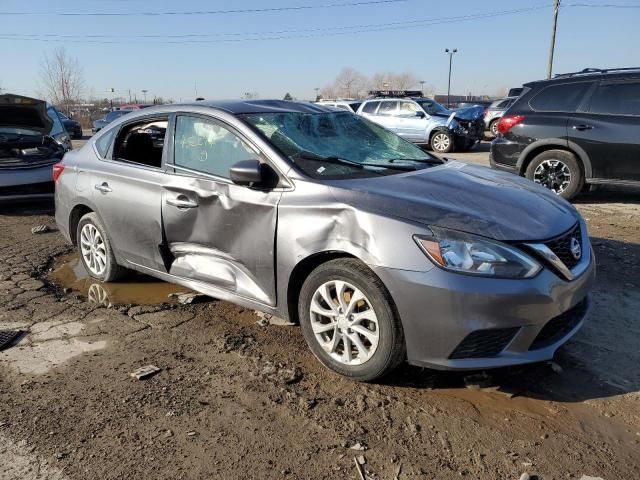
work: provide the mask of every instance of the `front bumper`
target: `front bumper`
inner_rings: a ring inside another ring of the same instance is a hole
[[[458,274],[435,268],[427,272],[418,272],[378,267],[372,267],[390,291],[400,315],[405,335],[409,363],[442,370],[491,368],[545,361],[552,358],[557,349],[579,330],[589,312],[588,294],[595,278],[595,261],[591,250],[588,266],[579,277],[570,282],[564,280],[546,268],[533,279],[519,280],[481,278]],[[480,352],[487,352],[487,341],[500,344],[498,350],[488,355],[474,356],[471,343],[480,342]],[[549,335],[549,329],[559,324],[555,335]]]
[[[0,170],[0,201],[9,201],[41,198],[46,199],[52,198],[54,190],[52,167],[54,162],[53,162],[29,168],[18,168],[4,169]]]

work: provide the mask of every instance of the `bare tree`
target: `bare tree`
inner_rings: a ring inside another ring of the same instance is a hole
[[[55,49],[51,56],[45,56],[40,68],[40,77],[45,96],[54,104],[60,107],[69,113],[70,106],[77,103],[80,98],[84,84],[82,69],[77,59],[69,56],[64,48]]]
[[[366,84],[366,78],[360,73],[350,68],[345,68],[339,73],[334,82],[334,86],[342,92],[342,94],[348,98],[359,97]]]
[[[394,89],[401,90],[408,90],[416,86],[419,82],[417,76],[410,72],[402,72],[404,73],[397,74],[393,76],[393,81]]]

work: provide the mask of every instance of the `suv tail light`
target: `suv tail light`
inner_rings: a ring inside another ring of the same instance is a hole
[[[503,135],[507,133],[515,126],[524,121],[525,117],[521,115],[512,115],[510,116],[503,116],[500,120],[497,126],[498,132]]]
[[[54,184],[57,184],[58,179],[62,173],[64,169],[64,164],[61,162],[59,162],[53,165],[53,178]]]

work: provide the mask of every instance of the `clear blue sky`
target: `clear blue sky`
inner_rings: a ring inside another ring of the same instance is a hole
[[[410,71],[436,88],[439,94],[446,91],[448,63],[444,48],[459,48],[454,60],[452,93],[495,93],[502,87],[511,87],[545,76],[552,11],[550,7],[522,13],[437,24],[381,26],[389,23],[448,18],[551,5],[554,0],[461,0],[451,1],[407,0],[399,3],[267,12],[180,16],[46,16],[0,15],[0,49],[2,56],[0,83],[2,90],[34,96],[38,90],[39,65],[44,55],[61,45],[82,64],[86,84],[97,96],[106,96],[107,89],[140,91],[146,88],[153,95],[191,101],[196,83],[199,95],[209,98],[237,98],[244,92],[258,92],[261,97],[282,97],[287,91],[297,98],[312,98],[315,88],[328,84],[343,67],[351,67],[368,75],[380,71]],[[554,72],[566,72],[589,67],[640,66],[640,8],[590,8],[565,6],[560,12]],[[2,0],[0,12],[166,12],[307,6],[352,3],[358,0],[180,0],[104,0],[98,1],[76,0]],[[302,38],[245,41],[253,35],[223,35],[313,29],[321,30],[266,35]],[[331,30],[360,25],[377,25],[374,31],[336,35]],[[634,5],[640,7],[640,1],[562,0],[566,3]],[[26,34],[79,35],[73,40],[47,36],[45,41],[28,41]],[[208,37],[138,38],[134,35],[169,35],[196,34],[221,35]],[[114,41],[123,43],[89,43],[84,35],[115,35],[111,38],[90,38],[99,42]],[[151,43],[166,41],[203,40],[210,43]],[[230,42],[223,39],[243,39]]]

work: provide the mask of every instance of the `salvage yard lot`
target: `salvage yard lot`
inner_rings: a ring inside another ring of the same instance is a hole
[[[188,305],[114,305],[89,303],[79,290],[68,291],[53,283],[50,271],[60,257],[72,251],[56,231],[32,235],[31,227],[42,224],[55,227],[50,206],[13,206],[0,209],[0,329],[23,329],[30,332],[18,345],[0,353],[0,479],[154,479],[243,478],[356,479],[353,457],[363,455],[372,478],[519,478],[524,471],[543,479],[601,477],[608,480],[640,477],[640,230],[640,193],[636,190],[604,190],[582,196],[574,202],[587,221],[598,264],[592,316],[581,332],[558,352],[556,363],[471,373],[442,373],[405,366],[381,384],[356,384],[323,369],[308,350],[298,327],[259,323],[255,312],[211,298]],[[487,164],[487,143],[472,152],[450,156],[475,163]],[[145,365],[156,365],[162,371],[144,380],[133,380],[128,374]]]

